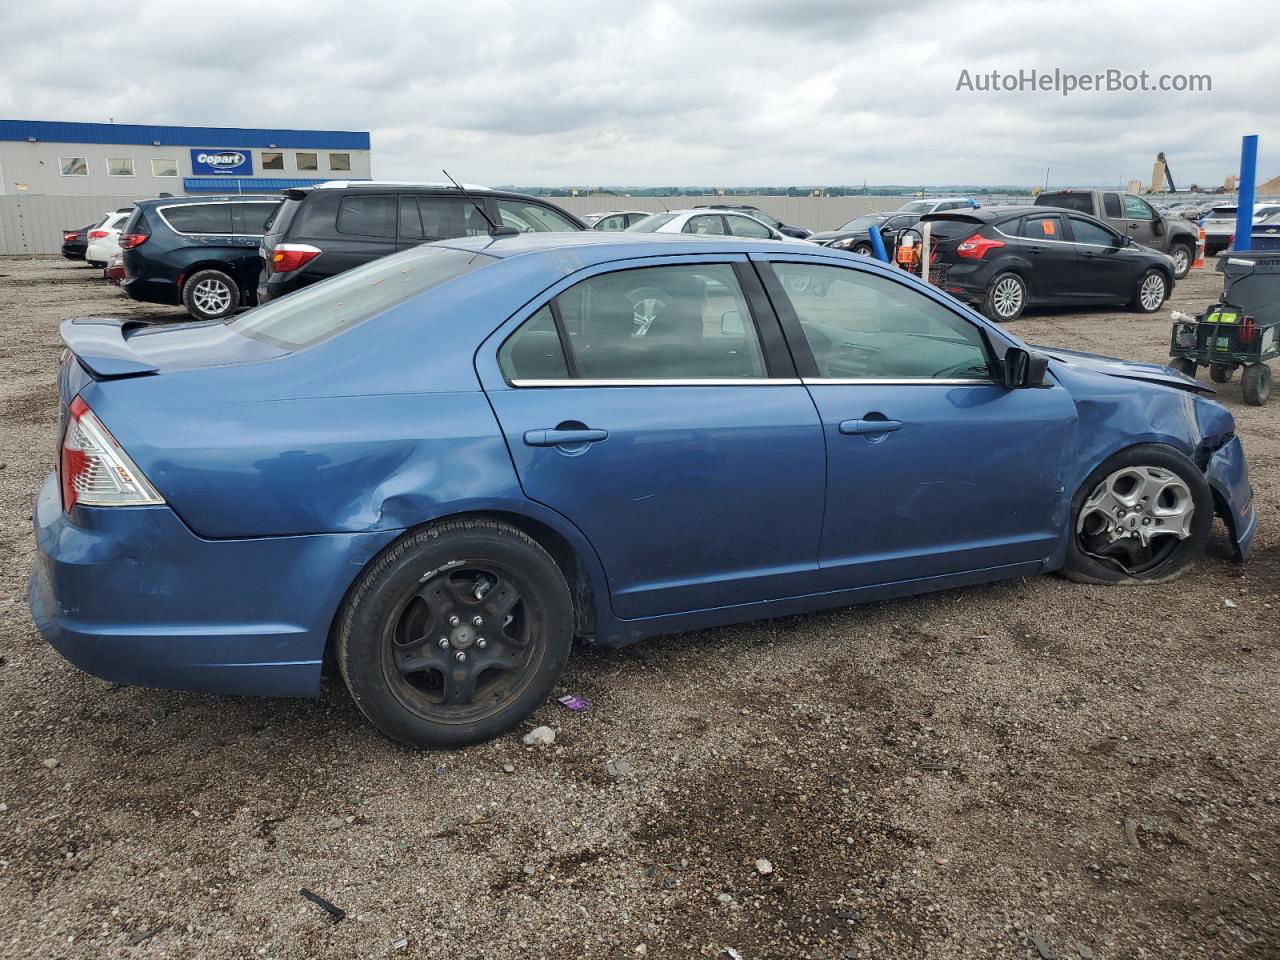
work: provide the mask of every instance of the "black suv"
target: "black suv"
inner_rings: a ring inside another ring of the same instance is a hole
[[[446,185],[337,181],[308,188],[287,189],[277,215],[269,222],[261,242],[261,273],[256,294],[262,303],[393,252],[431,241],[489,234],[491,223],[524,232],[568,232],[588,229],[581,220],[553,204],[529,196],[467,185],[465,195],[457,188]]]
[[[265,224],[281,203],[277,196],[172,197],[138,202],[119,239],[125,274],[121,287],[134,300],[184,306],[191,316],[201,321],[227,317],[241,307],[256,305],[257,279],[261,269],[259,247]]]

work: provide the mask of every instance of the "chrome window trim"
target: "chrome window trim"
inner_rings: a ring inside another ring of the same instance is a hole
[[[999,385],[997,380],[986,378],[878,378],[837,378],[805,377],[800,381],[806,386],[831,385],[943,385],[947,386],[966,385]]]
[[[179,236],[264,236],[260,234],[235,234],[234,231],[224,233],[220,232],[186,232],[173,227],[164,214],[166,210],[175,208],[207,205],[259,203],[268,203],[277,202],[267,198],[258,197],[246,198],[213,200],[190,203],[170,204],[156,207],[155,211],[167,228]]]
[[[997,226],[991,228],[997,233],[1009,239],[1034,243],[1050,243],[1074,246],[1087,246],[1107,250],[1126,250],[1133,251],[1133,246],[1117,246],[1093,244],[1075,240],[1069,241],[1017,236],[1006,233]],[[1060,215],[1054,214],[1049,216],[1057,216],[1061,219]]]
[[[638,387],[661,386],[801,386],[803,381],[798,378],[710,378],[634,379],[520,379],[509,381],[510,385],[517,388],[578,387]]]

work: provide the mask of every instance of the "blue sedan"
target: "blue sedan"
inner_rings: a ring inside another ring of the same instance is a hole
[[[334,660],[361,711],[385,734],[414,746],[460,747],[506,732],[547,699],[576,639],[613,646],[663,634],[1053,571],[1090,583],[1156,582],[1174,578],[1203,552],[1217,512],[1241,561],[1256,529],[1246,465],[1231,415],[1192,380],[1165,368],[1029,346],[937,289],[886,265],[823,247],[729,238],[589,233],[450,240],[394,254],[227,321],[162,327],[90,317],[65,321],[60,465],[38,494],[30,608],[44,636],[73,664],[113,682],[234,694],[315,695],[326,655]]]

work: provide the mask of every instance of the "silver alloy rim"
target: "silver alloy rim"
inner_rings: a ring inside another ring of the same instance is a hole
[[[1000,317],[1010,317],[1016,315],[1020,309],[1023,301],[1023,294],[1020,282],[1011,277],[1007,277],[996,285],[992,295],[992,299],[995,311]]]
[[[655,298],[646,298],[636,302],[633,307],[633,319],[635,326],[632,336],[641,337],[646,334],[656,319],[661,309],[665,306],[664,302]]]
[[[194,289],[192,298],[195,306],[203,312],[210,314],[220,314],[230,306],[231,296],[229,288],[221,281],[213,279],[207,279],[198,283]]]
[[[1193,496],[1187,484],[1173,471],[1151,466],[1125,467],[1110,474],[1096,487],[1082,507],[1077,520],[1076,533],[1081,550],[1132,575],[1160,563],[1177,544],[1191,535],[1195,509]]]
[[[808,290],[812,278],[806,274],[788,276],[787,283],[788,288],[792,293],[803,294]]]
[[[1151,311],[1155,310],[1163,303],[1165,286],[1163,278],[1156,274],[1152,274],[1143,281],[1140,293],[1140,301],[1145,310]]]
[[[1173,255],[1176,274],[1183,275],[1187,270],[1190,262],[1190,258],[1187,252],[1184,248],[1179,248]]]

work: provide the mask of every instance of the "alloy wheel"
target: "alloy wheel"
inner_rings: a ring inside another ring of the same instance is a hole
[[[212,315],[223,313],[231,304],[231,292],[224,282],[214,279],[206,279],[199,282],[195,287],[192,294],[192,300],[196,307],[203,312]]]
[[[1075,532],[1080,549],[1094,558],[1117,568],[1129,575],[1137,575],[1153,568],[1165,560],[1181,542],[1191,536],[1195,507],[1191,489],[1175,472],[1154,466],[1129,466],[1113,472],[1096,487],[1080,509]]]
[[[1148,311],[1153,311],[1159,308],[1165,298],[1165,280],[1159,275],[1153,272],[1143,280],[1139,293],[1139,299],[1143,308]]]
[[[1185,247],[1179,246],[1172,255],[1175,269],[1175,275],[1180,277],[1184,275],[1189,268],[1190,262],[1190,257]]]
[[[1020,282],[1012,277],[1006,277],[997,284],[992,292],[991,298],[995,312],[1002,317],[1009,317],[1016,316],[1022,307],[1023,299],[1023,291]]]

